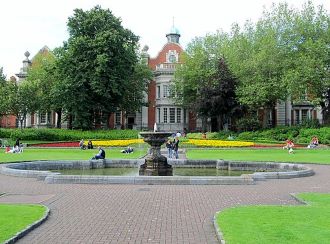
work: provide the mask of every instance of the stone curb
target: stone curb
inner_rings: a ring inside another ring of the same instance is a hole
[[[314,175],[314,171],[309,167],[304,165],[289,163],[261,162],[248,162],[217,160],[189,160],[185,159],[173,160],[168,161],[175,167],[214,167],[218,169],[222,169],[249,170],[254,167],[262,171],[249,174],[244,174],[240,176],[168,176],[164,177],[150,176],[105,176],[71,175],[61,175],[60,173],[47,171],[53,169],[58,169],[75,168],[88,169],[114,167],[137,167],[144,162],[142,159],[128,160],[113,159],[111,160],[106,160],[74,160],[52,161],[40,161],[15,163],[0,165],[0,173],[13,176],[37,178],[39,180],[45,180],[46,183],[66,183],[89,184],[142,184],[165,185],[249,185],[254,184],[258,181],[269,179],[287,179],[299,177],[304,177]],[[280,170],[275,172],[263,172],[269,168]]]
[[[6,244],[12,244],[14,243],[23,237],[46,221],[50,213],[50,209],[47,206],[43,205],[46,209],[46,212],[42,218],[36,221],[28,226],[23,230],[19,232],[14,236],[8,240],[3,243]]]
[[[304,205],[311,205],[307,202],[305,202],[305,201],[301,199],[296,196],[298,194],[296,193],[290,193],[291,196],[297,201],[303,204]]]
[[[55,175],[51,174],[45,178],[45,182],[49,184],[125,184],[148,185],[251,185],[255,184],[254,180],[250,177],[243,176],[239,176],[211,177],[213,176],[205,177],[200,177],[178,176],[135,176],[96,176],[64,175]]]
[[[215,228],[216,234],[218,239],[221,244],[225,244],[225,241],[223,237],[223,233],[222,233],[220,228],[216,221],[216,216],[222,211],[217,211],[213,218],[213,224]]]

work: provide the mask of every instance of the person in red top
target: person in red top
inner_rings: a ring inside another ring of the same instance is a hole
[[[282,148],[284,149],[288,149],[289,154],[290,153],[294,153],[293,152],[294,143],[289,139],[287,139],[286,141],[286,145]]]

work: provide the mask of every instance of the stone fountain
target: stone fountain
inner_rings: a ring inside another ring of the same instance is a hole
[[[141,165],[139,171],[139,175],[150,176],[172,176],[173,174],[172,166],[167,163],[167,158],[161,154],[160,149],[161,149],[161,145],[165,143],[172,134],[171,132],[158,132],[156,123],[155,123],[153,132],[141,132],[140,134],[143,138],[145,142],[149,144],[151,147],[149,152],[145,159],[145,163]]]

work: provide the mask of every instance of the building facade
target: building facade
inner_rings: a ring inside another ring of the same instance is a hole
[[[142,106],[140,110],[135,113],[127,114],[121,111],[116,112],[110,119],[110,128],[129,128],[141,130],[153,130],[155,122],[159,131],[173,131],[196,130],[196,123],[192,114],[188,111],[180,106],[176,105],[175,101],[172,97],[174,92],[173,85],[174,74],[178,66],[181,65],[181,55],[184,51],[179,42],[180,36],[178,29],[173,26],[170,31],[166,36],[167,42],[159,52],[156,57],[151,58],[148,52],[148,48],[146,45],[142,51],[142,58],[143,60],[153,72],[153,78],[150,82],[148,88],[148,92],[145,96],[145,102],[149,106]]]
[[[57,115],[55,112],[45,112],[43,113],[37,113],[27,114],[25,121],[23,123],[23,127],[32,128],[49,128],[56,127]],[[24,54],[25,58],[22,63],[21,71],[16,74],[17,79],[13,76],[10,80],[19,84],[27,78],[28,74],[28,70],[33,64],[33,58],[30,60],[29,58],[30,54],[27,50]],[[8,128],[15,128],[19,126],[19,124],[16,117],[12,115],[4,116],[0,119],[1,127]],[[35,55],[49,55],[50,50],[46,45]]]
[[[146,106],[141,106],[140,110],[133,113],[127,113],[124,111],[118,111],[112,114],[108,120],[108,127],[112,129],[125,129],[148,130],[153,130],[156,122],[158,131],[199,131],[203,128],[201,119],[197,119],[195,115],[184,108],[176,104],[174,99],[175,93],[173,86],[174,75],[176,68],[182,64],[182,60],[181,56],[184,51],[180,44],[180,32],[173,26],[168,34],[166,35],[167,41],[156,57],[151,58],[148,52],[148,48],[146,45],[142,51],[142,59],[153,72],[153,78],[149,83],[143,102]],[[308,100],[298,103],[294,103],[289,99],[286,101],[279,101],[272,110],[268,110],[260,109],[258,112],[259,120],[262,121],[264,127],[272,127],[280,125],[295,125],[300,124],[307,119],[317,119],[321,124],[323,123],[321,109],[312,105]],[[27,115],[24,126],[37,128],[50,127],[56,127],[57,119],[57,115],[54,111],[53,112],[37,113]],[[33,63],[33,59],[29,59],[29,52],[26,52],[20,72],[16,74],[19,83],[26,79],[28,69]],[[5,116],[0,119],[0,126],[10,128],[18,127],[17,119],[13,116]],[[50,51],[46,45],[37,54],[46,54]],[[211,119],[207,119],[206,130],[212,130]],[[61,128],[67,128],[67,123],[63,120]],[[106,127],[102,124],[97,127]],[[12,76],[11,80],[16,79]]]

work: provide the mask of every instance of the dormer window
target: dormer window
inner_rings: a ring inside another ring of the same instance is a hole
[[[169,62],[174,63],[176,62],[176,56],[173,54],[172,53],[169,57]]]
[[[177,63],[178,61],[178,52],[177,54],[176,50],[170,50],[166,55],[167,62],[170,63]]]

